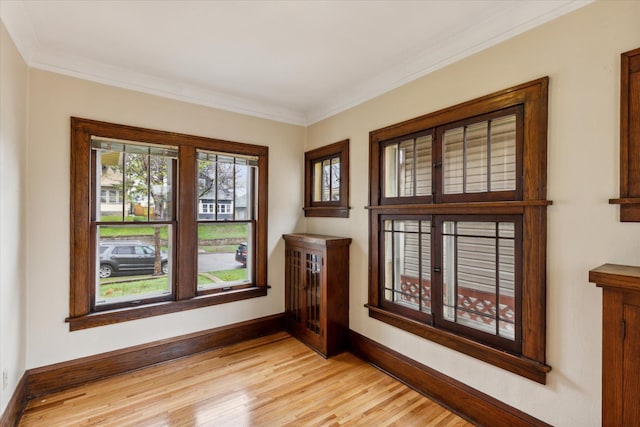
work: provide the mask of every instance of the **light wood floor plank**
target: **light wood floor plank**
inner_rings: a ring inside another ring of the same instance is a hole
[[[225,426],[241,427],[246,426],[322,426],[426,426],[453,427],[472,426],[464,420],[349,353],[344,353],[326,360],[289,335],[283,332],[99,381],[30,401],[20,422],[21,427],[38,426],[56,427],[87,426],[115,427],[130,426],[158,427]]]

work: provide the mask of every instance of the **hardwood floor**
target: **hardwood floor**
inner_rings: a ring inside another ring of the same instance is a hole
[[[349,353],[343,353],[326,360],[285,332],[272,335],[102,380],[30,401],[18,426],[235,426],[413,426],[472,426],[468,422]]]

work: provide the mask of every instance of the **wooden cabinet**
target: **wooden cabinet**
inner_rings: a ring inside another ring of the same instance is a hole
[[[349,301],[349,252],[350,238],[308,234],[288,234],[283,236],[285,243],[285,312],[288,330],[293,335],[326,357],[345,351],[348,343]]]
[[[614,426],[640,426],[640,267],[606,264],[589,272],[589,280],[603,289],[602,386],[602,423],[603,427]]]

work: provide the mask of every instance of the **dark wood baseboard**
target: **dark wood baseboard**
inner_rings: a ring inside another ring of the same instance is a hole
[[[163,340],[29,370],[22,377],[6,409],[0,418],[0,427],[13,427],[17,422],[28,400],[85,383],[151,366],[178,358],[260,337],[285,330],[284,313]],[[547,426],[549,425],[525,413],[407,357],[355,332],[350,330],[350,349],[352,353],[474,423],[493,427],[506,426]]]
[[[25,372],[21,378],[13,394],[0,418],[0,427],[12,427],[16,425],[26,405],[27,399],[27,391],[26,387],[27,381],[27,376]]]
[[[350,330],[350,349],[353,354],[365,360],[409,386],[443,405],[459,415],[478,425],[497,427],[534,426],[547,426],[549,425],[525,413],[416,361],[355,332]]]
[[[270,316],[149,343],[69,361],[28,370],[26,374],[26,398],[30,399],[85,383],[147,367],[174,359],[268,335],[285,329],[284,313]]]

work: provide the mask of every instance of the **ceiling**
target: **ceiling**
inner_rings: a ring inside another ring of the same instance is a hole
[[[584,0],[547,0],[311,1],[118,1],[114,0],[30,1],[1,0],[0,7],[2,20],[29,66],[148,93],[289,123],[307,125],[337,113],[587,4]]]

